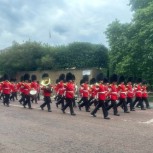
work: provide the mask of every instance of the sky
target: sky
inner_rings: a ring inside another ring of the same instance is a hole
[[[128,4],[130,0],[0,0],[0,50],[11,46],[13,41],[15,41],[19,43],[23,43],[28,40],[33,41],[41,42],[47,44],[56,46],[59,45],[66,45],[73,42],[88,42],[98,44],[102,44],[108,47],[108,42],[104,33],[109,24],[113,22],[116,18],[122,23],[127,23],[131,21],[132,17],[132,13]]]

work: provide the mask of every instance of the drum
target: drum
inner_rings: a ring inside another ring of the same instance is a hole
[[[33,89],[31,90],[30,91],[30,95],[36,95],[37,93],[38,92],[34,89]]]

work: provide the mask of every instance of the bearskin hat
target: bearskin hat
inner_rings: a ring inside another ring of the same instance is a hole
[[[103,81],[103,83],[108,83],[109,82],[108,78],[104,78]]]
[[[24,73],[24,80],[30,80],[30,76],[27,72],[25,75]]]
[[[96,78],[97,82],[103,81],[103,73],[99,73]]]
[[[125,79],[123,75],[119,77],[119,83],[124,82],[125,82]]]
[[[144,80],[143,79],[142,84],[147,84],[147,82],[148,81]]]
[[[4,74],[3,76],[3,80],[9,80],[9,75],[8,74]]]
[[[133,77],[129,77],[127,80],[127,82],[133,82]]]
[[[48,78],[49,77],[48,73],[44,73],[42,76],[42,80],[44,78]]]
[[[10,81],[12,82],[16,82],[16,78],[11,78]]]
[[[72,74],[72,80],[75,81],[75,76],[76,75]]]
[[[56,84],[59,83],[59,79],[56,79],[56,83],[55,81]]]
[[[80,81],[80,85],[84,83],[84,80],[82,78]]]
[[[24,82],[24,77],[22,75],[20,78],[21,83],[23,80]]]
[[[113,74],[112,76],[111,74],[110,80],[111,84],[113,82],[117,82],[118,78],[119,77],[115,74]]]
[[[138,78],[137,81],[137,83],[141,83],[142,82],[142,78]]]
[[[59,81],[64,81],[65,79],[65,74],[60,74],[59,79]]]
[[[95,84],[96,83],[96,79],[95,78],[91,78],[93,79],[90,79],[90,84]]]
[[[88,75],[84,75],[83,78],[84,82],[88,82],[89,80],[89,76]]]
[[[37,79],[36,75],[32,75],[31,78],[32,81],[38,80]]]
[[[69,81],[74,79],[74,77],[72,73],[70,72],[66,74],[66,81],[69,82]]]

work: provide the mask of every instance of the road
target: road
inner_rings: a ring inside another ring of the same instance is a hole
[[[76,116],[71,116],[68,109],[64,115],[59,108],[56,108],[54,101],[52,104],[52,112],[47,112],[47,110],[42,111],[39,107],[42,102],[43,101],[39,101],[39,104],[32,104],[33,110],[25,109],[17,102],[11,102],[10,108],[2,105],[4,104],[0,104],[0,153],[145,153],[153,153],[153,109],[143,111],[138,109],[136,111],[129,114],[124,114],[120,108],[119,111],[122,116],[114,116],[111,110],[109,113],[110,118],[111,116],[111,120],[105,120],[103,119],[101,110],[98,111],[96,118],[91,117],[89,113],[85,112],[84,109],[80,112],[77,107],[75,110]]]

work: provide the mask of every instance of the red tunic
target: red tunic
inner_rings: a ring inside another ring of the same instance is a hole
[[[10,94],[11,92],[11,83],[9,81],[6,81],[2,82],[2,93],[6,94]]]
[[[126,86],[124,84],[120,84],[118,87],[118,91],[120,92],[120,96],[119,94],[120,98],[125,99],[126,97]]]
[[[68,82],[65,86],[65,97],[68,98],[74,98],[75,92],[75,87],[74,83],[70,82]]]
[[[106,86],[102,84],[99,84],[98,88],[97,86],[97,95],[99,100],[106,100],[106,96],[107,92],[106,90]]]
[[[18,90],[22,93],[23,93],[24,83],[25,82],[19,82],[17,85]]]
[[[46,97],[50,97],[52,92],[50,91],[52,90],[47,90],[45,86],[44,86],[40,89],[43,90],[43,95]],[[50,88],[52,88],[52,85],[49,85]]]
[[[111,84],[110,87],[110,99],[114,101],[116,101],[118,98],[118,93],[117,86],[115,84]]]
[[[62,95],[63,95],[65,90],[63,81],[60,81],[57,85],[57,94]]]
[[[136,97],[140,97],[141,99],[142,95],[142,88],[140,84],[138,84],[135,89],[135,93]]]
[[[17,84],[16,83],[12,83],[11,86],[12,93],[13,92],[17,92],[18,91]]]
[[[84,83],[82,86],[82,91],[83,97],[88,97],[89,95],[89,88],[88,84]]]
[[[2,92],[2,83],[0,83],[0,92]]]
[[[97,90],[96,85],[92,85],[90,88],[90,94],[92,98],[95,98],[97,94]]]
[[[142,86],[142,97],[147,98],[148,97],[147,86],[143,85],[145,86]]]
[[[31,88],[36,89],[34,90],[38,91],[38,83],[34,81],[32,82],[31,83]]]
[[[24,95],[29,95],[31,89],[31,85],[28,83],[24,83],[23,91]]]
[[[131,84],[127,84],[126,88],[127,86],[127,97],[129,98],[133,98],[134,96],[133,86]]]

